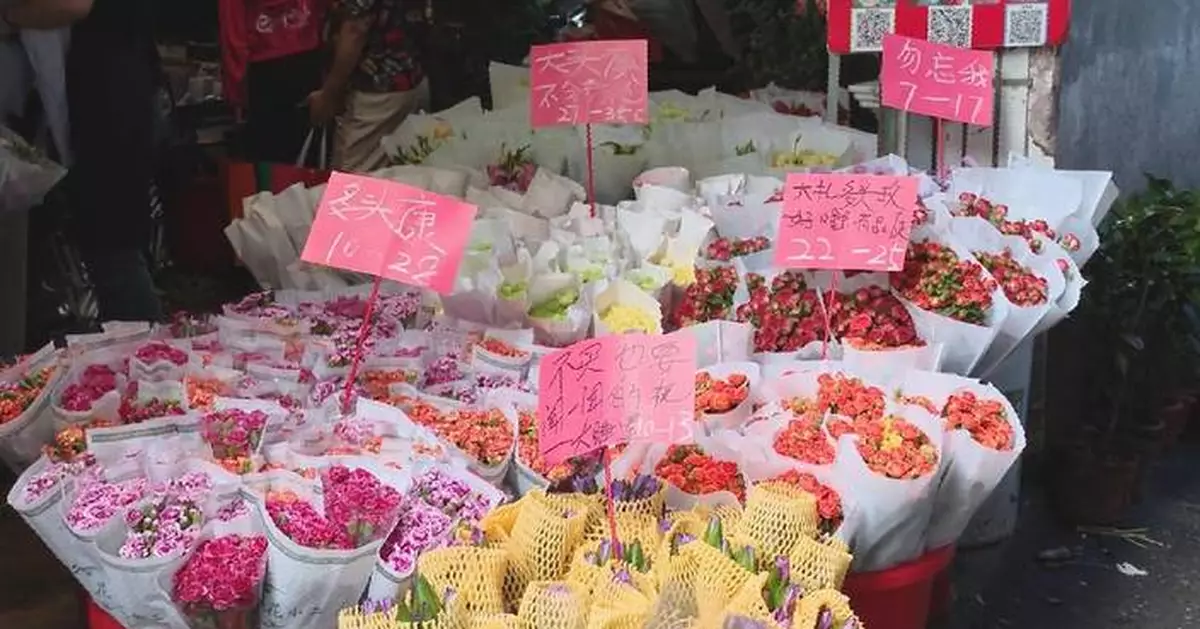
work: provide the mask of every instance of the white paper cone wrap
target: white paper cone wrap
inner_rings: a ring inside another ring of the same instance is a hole
[[[973,392],[981,399],[998,401],[1003,405],[1006,417],[1013,430],[1014,447],[1008,451],[993,450],[977,443],[966,430],[947,431],[944,436],[943,455],[946,461],[946,471],[936,494],[934,512],[928,534],[927,549],[938,549],[957,541],[979,508],[987,499],[1022,453],[1026,443],[1024,430],[1015,410],[1004,395],[990,384],[965,382],[951,393],[964,390]]]

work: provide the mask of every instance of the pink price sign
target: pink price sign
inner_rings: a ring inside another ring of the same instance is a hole
[[[992,52],[964,49],[896,35],[889,35],[884,38],[881,78],[881,99],[884,106],[933,117],[981,126],[993,125],[994,89],[994,58]]]
[[[452,291],[459,264],[468,242],[476,208],[457,199],[434,194],[411,186],[372,177],[335,172],[331,176],[317,208],[315,218],[301,257],[306,262],[369,274],[445,294]]]
[[[897,271],[902,269],[917,202],[918,183],[915,177],[879,176],[855,174],[811,174],[791,173],[786,181],[774,260],[776,267],[791,268],[877,271]]]
[[[587,340],[547,355],[540,364],[538,382],[539,395],[538,430],[539,449],[549,464],[554,465],[576,456],[585,455],[603,447],[625,443],[684,443],[692,441],[694,423],[694,377],[696,368],[695,339],[688,330],[667,335],[619,335]]]
[[[531,126],[536,128],[562,125],[599,124],[644,124],[648,122],[648,46],[646,40],[616,40],[612,41],[585,41],[532,46],[530,59],[531,107],[530,114]]]

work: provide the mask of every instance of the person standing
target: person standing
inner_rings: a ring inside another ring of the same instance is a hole
[[[52,29],[72,25],[65,72],[73,160],[66,181],[71,206],[73,235],[97,297],[101,320],[156,321],[164,317],[145,253],[151,234],[150,192],[155,160],[156,97],[160,71],[153,27],[154,0],[17,0],[3,9],[3,20],[21,29]]]
[[[320,83],[323,58],[322,39],[326,0],[220,0],[219,7],[223,92],[226,99],[246,121],[247,156],[254,161],[290,163],[296,159],[310,124],[304,106],[306,98]]]
[[[428,107],[430,96],[429,85],[419,58],[419,47],[408,27],[420,20],[419,4],[406,14],[413,0],[341,0],[334,13],[333,60],[322,87],[308,96],[311,123],[319,127],[334,120],[333,167],[340,170],[362,172],[376,169],[386,165],[386,156],[381,144],[382,138],[394,131],[409,114]]]

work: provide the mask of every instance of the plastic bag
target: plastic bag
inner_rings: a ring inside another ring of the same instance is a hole
[[[9,128],[0,125],[0,210],[9,211],[25,211],[41,203],[42,199],[66,174],[66,169],[47,159]]]

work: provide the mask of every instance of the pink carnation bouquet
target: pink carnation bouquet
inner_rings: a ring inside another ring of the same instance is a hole
[[[172,585],[172,598],[189,620],[189,626],[210,629],[248,629],[256,625],[253,619],[255,609],[258,605],[266,567],[267,539],[261,535],[247,536],[234,534],[216,537],[202,542],[174,577]]]
[[[352,469],[338,465],[325,470],[321,475],[323,506],[319,508],[292,490],[270,491],[266,497],[266,509],[274,524],[292,541],[304,547],[318,549],[352,550],[377,540],[386,535],[396,523],[403,498],[399,491],[381,482],[375,475],[364,469]]]
[[[202,417],[200,424],[201,437],[211,447],[214,458],[221,460],[249,457],[258,452],[269,418],[268,414],[260,410],[227,409],[208,413]]]

